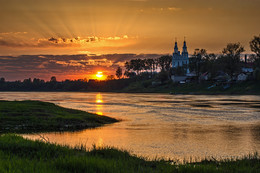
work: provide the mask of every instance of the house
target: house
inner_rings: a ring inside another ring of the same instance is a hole
[[[237,76],[237,81],[246,81],[248,77],[246,74],[242,73]]]

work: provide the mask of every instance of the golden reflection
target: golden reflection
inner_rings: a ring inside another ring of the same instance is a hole
[[[96,103],[103,103],[102,96],[99,92],[96,96]]]
[[[96,100],[96,103],[103,103],[103,100]]]
[[[103,147],[103,139],[101,138],[99,138],[97,142],[96,146],[99,148]]]
[[[103,113],[101,112],[96,112],[97,115],[103,115]]]
[[[103,102],[102,96],[99,92],[96,96],[96,104],[97,102],[96,107],[96,114],[101,115],[103,115],[103,110],[102,112],[103,108],[103,105],[100,103],[104,103]]]

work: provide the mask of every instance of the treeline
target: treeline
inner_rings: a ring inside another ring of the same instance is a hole
[[[83,79],[73,80],[67,80],[59,82],[58,81],[57,82],[55,77],[52,77],[50,81],[45,81],[40,79],[34,78],[33,80],[30,78],[23,81],[15,81],[13,82],[7,81],[3,78],[0,79],[0,91],[116,91],[126,87],[132,82],[135,80],[133,79],[109,80],[101,81],[95,80],[97,81],[90,80],[88,81]]]

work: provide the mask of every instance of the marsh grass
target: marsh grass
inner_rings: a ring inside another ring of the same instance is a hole
[[[106,124],[117,122],[119,120],[105,116],[101,116],[83,111],[65,108],[56,105],[52,103],[43,102],[39,101],[0,101],[0,133],[10,132],[23,133],[52,131],[56,131],[81,130],[81,129],[97,127]]]
[[[159,159],[149,161],[143,158],[130,155],[127,151],[119,150],[110,147],[102,148],[93,147],[91,150],[86,149],[85,146],[79,146],[72,148],[65,146],[47,143],[40,141],[32,141],[13,134],[0,135],[0,172],[25,172],[29,173],[34,172],[101,172],[115,173],[120,172],[187,172],[258,172],[260,169],[260,161],[258,155],[249,155],[241,159],[229,159],[218,161],[213,158],[204,160],[200,162],[192,163],[177,164],[176,162]]]

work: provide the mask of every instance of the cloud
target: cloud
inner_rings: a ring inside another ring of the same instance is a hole
[[[21,35],[28,34],[28,32],[1,32],[0,35]]]
[[[181,8],[173,7],[168,7],[167,9],[170,11],[178,11],[183,10]]]
[[[45,38],[41,38],[37,39],[33,38],[27,39],[29,38],[21,38],[15,37],[17,38],[10,38],[8,35],[10,34],[2,34],[6,36],[0,37],[0,46],[11,47],[28,47],[36,48],[57,47],[84,47],[82,48],[91,47],[102,47],[109,46],[109,45],[113,46],[112,42],[117,46],[123,45],[130,40],[137,39],[137,37],[130,37],[126,35],[121,36],[99,37],[95,36],[81,37],[70,38],[60,37],[51,37],[47,39]],[[97,44],[90,44],[92,43],[99,43]]]
[[[146,13],[150,14],[148,13],[154,13],[152,14],[157,13],[169,13],[178,12],[182,10],[182,8],[180,8],[171,6],[169,7],[161,7],[157,8],[159,7],[149,8],[139,9],[139,12],[142,13]]]
[[[57,39],[53,37],[52,37],[48,39],[48,41],[56,43],[58,43],[58,39]],[[63,40],[63,39],[62,38],[62,40]]]

